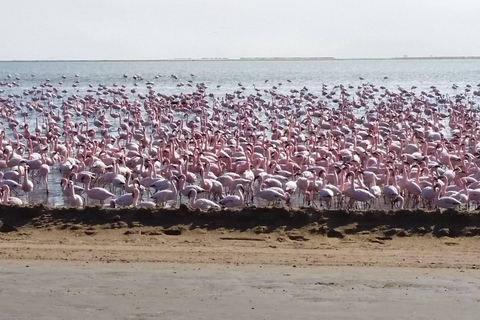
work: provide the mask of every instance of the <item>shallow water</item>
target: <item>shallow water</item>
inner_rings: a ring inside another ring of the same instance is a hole
[[[255,88],[262,91],[276,86],[279,93],[287,93],[293,89],[299,90],[306,86],[312,94],[320,96],[322,84],[326,84],[331,88],[336,85],[351,85],[355,88],[363,83],[372,83],[378,86],[384,86],[394,92],[400,87],[410,90],[411,86],[416,86],[415,92],[425,91],[430,92],[432,84],[443,93],[453,95],[464,89],[465,85],[470,84],[475,90],[480,76],[480,60],[336,60],[332,61],[129,61],[103,62],[0,62],[0,78],[4,85],[0,86],[0,97],[13,99],[18,104],[28,101],[31,96],[23,96],[24,91],[36,86],[40,90],[45,90],[39,86],[48,79],[60,92],[66,90],[62,98],[50,99],[42,103],[51,103],[58,109],[65,98],[73,94],[83,97],[87,94],[96,95],[98,86],[103,84],[109,88],[124,86],[130,102],[138,98],[138,94],[148,94],[147,81],[152,81],[154,92],[169,95],[194,92],[196,83],[204,83],[207,88],[206,94],[212,93],[217,97],[244,87],[244,94],[256,93]],[[61,206],[65,204],[65,198],[61,195],[59,170],[54,166],[49,174],[50,194],[46,195],[43,184],[35,184],[34,191],[26,197],[20,190],[19,197],[30,202],[46,204],[52,206]],[[32,132],[37,118],[42,122],[42,113],[29,111],[22,107],[27,113],[25,120],[30,126]],[[114,97],[100,89],[100,96],[110,101]],[[113,133],[116,129],[117,120],[107,116],[113,125],[109,131]],[[303,200],[297,197],[293,202],[294,207],[302,205]],[[74,115],[72,121],[82,121],[83,117]],[[18,113],[17,118],[22,126],[23,120]],[[460,87],[456,90],[451,88],[454,83]],[[7,130],[8,137],[13,139],[11,131]],[[131,77],[138,74],[137,82]],[[1,126],[6,127],[5,118]],[[94,122],[91,117],[88,122]],[[188,86],[190,80],[192,87]]]

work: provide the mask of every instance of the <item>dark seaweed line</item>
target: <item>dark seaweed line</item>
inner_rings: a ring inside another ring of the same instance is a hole
[[[202,228],[213,230],[223,228],[241,231],[254,230],[259,230],[263,233],[271,232],[279,228],[283,230],[301,229],[308,226],[310,233],[326,234],[330,231],[340,229],[347,234],[352,234],[369,231],[387,231],[395,235],[391,230],[406,230],[409,234],[422,234],[431,233],[440,235],[459,236],[473,236],[480,235],[480,214],[476,211],[459,211],[450,209],[443,211],[403,210],[389,211],[375,210],[359,211],[337,210],[321,210],[310,208],[300,208],[296,209],[265,207],[248,207],[237,210],[212,210],[208,211],[192,210],[183,204],[177,209],[153,208],[130,208],[108,209],[98,206],[91,206],[81,209],[63,207],[59,208],[52,208],[40,205],[14,207],[10,206],[0,206],[0,218],[3,226],[13,226],[17,228],[30,225],[34,222],[41,226],[58,226],[68,224],[80,224],[85,226],[106,225],[114,225],[121,221],[127,227],[144,226],[159,227],[166,229],[181,225],[191,229]]]

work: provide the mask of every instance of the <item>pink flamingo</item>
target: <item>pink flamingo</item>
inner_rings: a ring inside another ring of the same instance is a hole
[[[84,205],[84,201],[83,197],[75,193],[74,185],[73,181],[68,181],[69,189],[68,187],[69,193],[69,205],[73,207],[83,207]]]
[[[47,196],[49,194],[49,190],[48,177],[50,171],[50,167],[48,164],[44,163],[40,166],[39,171],[40,175],[45,185],[46,192]]]
[[[23,203],[24,202],[20,199],[16,197],[10,197],[10,187],[7,185],[3,185],[0,190],[1,190],[3,194],[2,201],[3,204],[14,205],[22,205]]]
[[[133,199],[132,206],[135,207],[155,207],[156,205],[156,203],[149,201],[147,201],[139,202],[140,193],[139,189],[135,188],[133,191]]]
[[[359,189],[355,187],[354,178],[354,174],[353,172],[349,172],[346,176],[347,180],[350,176],[351,178],[351,182],[349,195],[350,199],[349,204],[350,209],[356,201],[360,202],[364,202],[369,208],[370,206],[370,201],[374,200],[375,196],[368,191],[363,189]]]
[[[28,179],[28,173],[29,167],[27,166],[25,166],[24,173],[24,179],[22,185],[22,190],[27,193],[30,193],[33,189],[33,182]]]
[[[208,210],[212,208],[220,208],[220,206],[214,202],[210,200],[206,199],[198,199],[196,198],[197,194],[197,190],[193,189],[189,191],[190,202],[190,206],[194,209]]]
[[[153,199],[155,199],[155,201],[163,206],[165,206],[168,201],[172,201],[177,199],[178,191],[174,182],[175,181],[179,179],[173,175],[170,179],[171,190],[162,190],[158,191],[150,197]]]
[[[99,200],[102,205],[106,199],[114,197],[115,195],[107,190],[103,188],[97,187],[91,188],[90,183],[91,185],[91,177],[87,174],[84,178],[86,187],[85,188],[85,192],[89,198],[97,200]]]
[[[452,208],[459,207],[462,203],[456,199],[452,197],[440,197],[440,185],[436,184],[434,189],[436,190],[436,194],[435,205],[440,208]]]
[[[287,204],[290,200],[290,196],[289,194],[284,192],[282,189],[278,190],[274,188],[270,188],[266,189],[264,187],[263,181],[264,177],[262,174],[259,178],[259,182],[257,190],[255,195],[263,199],[268,201],[268,205],[275,203],[281,200],[285,200]]]
[[[237,195],[229,195],[220,200],[219,203],[221,206],[228,207],[240,207],[244,205],[245,203],[243,194],[244,188],[240,183],[236,187],[235,191],[237,192]]]

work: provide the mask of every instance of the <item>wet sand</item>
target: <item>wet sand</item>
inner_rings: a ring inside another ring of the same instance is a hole
[[[3,260],[0,264],[0,307],[3,319],[218,319],[395,319],[477,319],[480,308],[480,274],[475,270],[400,268],[354,267],[310,267],[301,269],[284,266],[229,266],[221,264],[207,264],[188,265],[184,264],[120,263],[85,263]]]
[[[248,212],[130,211],[88,209],[84,210],[11,209],[2,207],[0,213],[0,319],[215,319],[319,319],[477,319],[480,311],[480,242],[477,213],[377,213],[288,211],[266,209]]]
[[[83,229],[47,230],[25,227],[15,232],[0,234],[0,308],[3,319],[280,319],[437,319],[477,319],[480,310],[480,249],[478,237],[438,238],[430,236],[395,237],[380,241],[378,235],[349,235],[344,238],[330,238],[323,235],[310,235],[298,229],[294,238],[281,231],[266,234],[222,230],[212,231],[196,230],[184,232],[180,235],[168,235],[143,227],[130,229],[96,230],[96,234],[87,235]]]

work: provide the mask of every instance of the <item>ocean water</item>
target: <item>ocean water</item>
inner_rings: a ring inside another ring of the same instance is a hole
[[[70,87],[76,79],[80,82],[76,89],[82,92],[91,84],[95,86],[99,84],[109,85],[116,84],[134,87],[133,75],[138,74],[145,80],[136,82],[139,88],[144,87],[145,81],[154,81],[156,90],[171,94],[187,91],[188,87],[177,87],[178,82],[187,83],[188,79],[205,83],[213,93],[224,93],[237,89],[240,82],[246,89],[253,89],[253,85],[261,89],[282,83],[280,90],[296,89],[305,87],[314,92],[321,89],[322,83],[331,86],[342,84],[346,85],[350,84],[355,85],[366,82],[396,90],[399,86],[408,90],[411,86],[416,86],[420,90],[427,90],[433,85],[442,91],[448,93],[453,83],[463,88],[467,83],[473,86],[480,83],[480,59],[455,59],[451,60],[336,60],[314,61],[130,61],[58,62],[0,62],[0,79],[8,80],[7,75],[18,76],[20,86],[13,90],[18,92],[36,85],[48,78],[59,87],[58,81],[63,80],[62,87]],[[179,81],[174,80],[170,75],[175,75]],[[124,74],[130,77],[125,80]],[[67,77],[64,81],[62,75]],[[221,85],[220,89],[215,87]]]
[[[154,82],[153,88],[155,92],[169,95],[194,92],[196,83],[205,83],[208,92],[220,97],[227,93],[232,93],[243,86],[245,93],[255,93],[255,88],[265,90],[276,86],[279,93],[287,93],[293,89],[301,90],[304,86],[313,94],[320,96],[322,85],[326,84],[329,88],[342,84],[356,87],[364,83],[369,83],[396,91],[399,87],[409,90],[415,85],[415,92],[431,91],[431,86],[435,86],[444,94],[453,95],[464,90],[466,85],[471,85],[474,91],[480,82],[480,60],[472,59],[453,59],[451,60],[336,60],[314,61],[99,61],[85,62],[81,61],[41,62],[0,62],[0,97],[5,99],[9,98],[19,103],[31,100],[29,96],[23,96],[24,92],[35,87],[40,90],[45,90],[40,85],[49,79],[53,86],[66,91],[61,98],[50,100],[55,106],[60,107],[63,99],[73,94],[79,95],[94,94],[99,85],[112,86],[125,86],[131,101],[138,98],[138,93],[148,93],[147,82]],[[20,192],[18,197],[33,202],[41,202],[54,206],[64,205],[65,200],[60,194],[58,170],[52,170],[49,179],[51,186],[51,193],[47,198],[41,186],[37,186],[28,198]],[[33,124],[40,114],[30,112],[26,117],[27,123]],[[107,94],[99,93],[106,99],[113,99]],[[457,85],[459,89],[452,89],[453,84]],[[1,126],[7,126],[3,119]],[[130,92],[135,88],[135,93]]]

